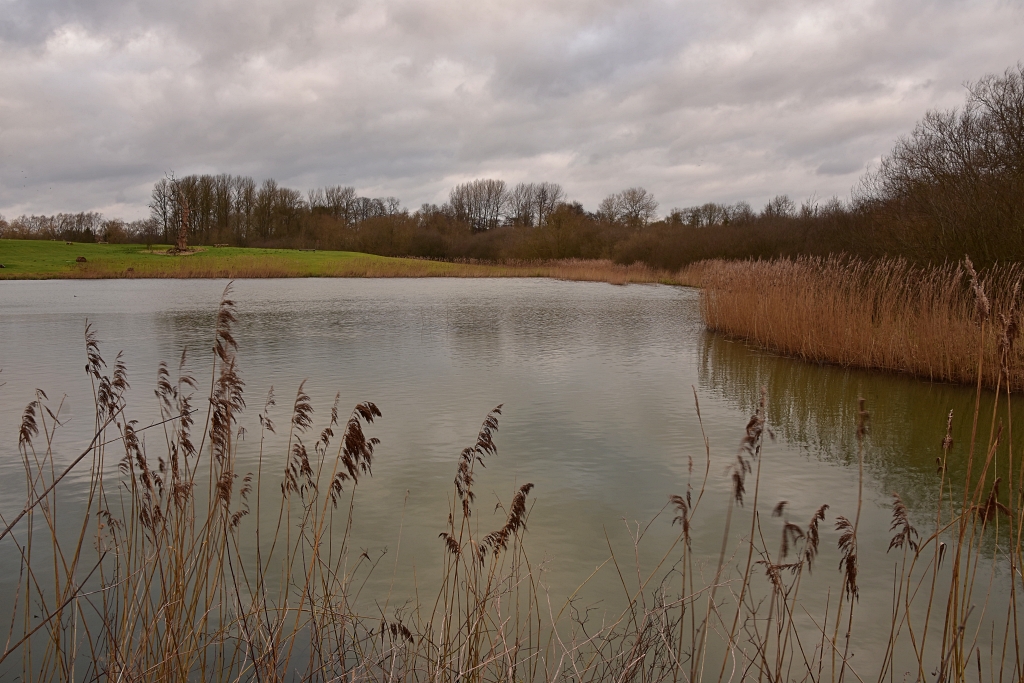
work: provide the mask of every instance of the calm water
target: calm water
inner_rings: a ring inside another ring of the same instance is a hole
[[[696,290],[658,286],[627,286],[535,280],[351,280],[242,280],[233,285],[239,313],[236,335],[248,409],[242,421],[249,431],[239,471],[252,464],[258,431],[256,416],[271,385],[277,394],[276,423],[285,425],[296,389],[303,379],[315,402],[318,431],[324,424],[337,391],[346,410],[360,400],[373,400],[385,415],[369,432],[380,439],[372,478],[360,484],[356,507],[356,545],[375,554],[388,547],[387,570],[374,575],[367,590],[386,589],[394,577],[397,594],[411,595],[413,567],[422,587],[438,575],[442,549],[437,534],[444,529],[458,453],[472,442],[487,410],[504,403],[496,455],[477,478],[480,525],[497,528],[504,519],[490,513],[498,499],[508,502],[516,485],[535,483],[528,535],[528,550],[544,567],[553,602],[565,597],[608,556],[606,533],[617,553],[633,554],[628,528],[655,518],[672,493],[684,493],[691,457],[700,475],[706,456],[691,389],[695,386],[712,452],[707,494],[695,523],[695,549],[714,565],[729,497],[728,470],[762,385],[769,391],[769,422],[779,438],[765,445],[760,494],[764,509],[788,499],[790,519],[803,525],[822,502],[831,505],[824,550],[816,570],[801,589],[811,599],[839,586],[833,515],[853,516],[856,505],[856,398],[864,395],[872,415],[862,518],[860,623],[888,622],[893,557],[887,556],[892,492],[900,492],[923,528],[933,513],[936,465],[948,410],[953,409],[956,441],[952,471],[960,467],[973,398],[971,390],[899,377],[803,364],[765,354],[706,333],[699,320]],[[208,377],[214,315],[225,281],[0,282],[0,461],[0,510],[6,518],[25,504],[16,428],[23,408],[41,388],[55,404],[66,395],[57,450],[69,461],[92,436],[92,391],[83,370],[85,321],[93,323],[108,362],[123,349],[131,383],[129,416],[144,425],[159,419],[153,392],[158,361],[176,362],[185,347],[197,377]],[[640,549],[640,562],[650,569],[679,530],[666,512],[650,526]],[[591,585],[588,600],[612,608],[623,592],[616,576],[604,570]],[[885,629],[861,628],[853,645],[868,660],[886,636]],[[9,553],[0,554],[5,592],[17,578]],[[64,487],[69,506],[82,496],[80,477]],[[284,446],[274,441],[269,450],[284,463]],[[740,510],[737,527],[749,526],[749,512]],[[765,517],[765,532],[775,534],[778,522]]]

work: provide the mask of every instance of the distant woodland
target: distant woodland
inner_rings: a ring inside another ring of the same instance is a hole
[[[952,261],[968,253],[978,264],[1024,259],[1024,66],[1019,65],[998,76],[988,76],[969,84],[963,108],[928,112],[858,184],[848,201],[809,199],[800,204],[781,194],[757,210],[745,202],[730,204],[710,203],[661,211],[655,196],[638,186],[613,193],[591,210],[568,197],[560,185],[549,182],[509,184],[497,179],[477,179],[452,188],[446,203],[409,210],[396,197],[363,197],[353,187],[333,186],[301,192],[268,179],[259,184],[252,177],[221,174],[162,178],[153,185],[149,219],[127,222],[93,213],[22,216],[9,221],[0,218],[0,237],[173,244],[186,207],[189,244],[352,250],[382,255],[496,261],[604,257],[622,263],[640,262],[670,270],[707,258],[740,258],[845,253],[865,257],[897,254],[917,263]]]

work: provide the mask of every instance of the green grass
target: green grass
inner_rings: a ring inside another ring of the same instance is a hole
[[[195,278],[362,277],[546,277],[569,280],[610,282],[615,284],[640,283],[691,284],[683,274],[656,270],[641,264],[625,266],[602,260],[574,260],[504,264],[453,263],[419,259],[386,257],[354,252],[222,247],[202,247],[200,251],[184,255],[168,255],[166,244],[149,248],[135,244],[116,245],[110,244],[65,243],[56,241],[0,239],[0,279],[30,279]],[[78,257],[85,257],[85,263],[75,262]]]
[[[203,247],[201,251],[181,256],[166,254],[167,246],[156,246],[150,249],[138,244],[102,244],[74,243],[34,240],[0,240],[0,279],[100,278],[135,277],[192,277],[245,276],[294,277],[383,274],[386,270],[394,274],[443,274],[457,266],[452,264],[390,258],[352,252],[312,251],[224,247]],[[85,257],[86,263],[76,263],[77,257]]]

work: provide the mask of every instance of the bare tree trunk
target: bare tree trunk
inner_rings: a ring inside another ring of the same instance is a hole
[[[181,224],[179,230],[176,247],[176,251],[180,252],[184,252],[188,250],[187,236],[188,232],[189,214],[189,207],[188,200],[185,198],[184,193],[179,190],[179,199],[181,206]]]

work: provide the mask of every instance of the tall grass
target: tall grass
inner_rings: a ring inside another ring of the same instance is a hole
[[[438,512],[438,552],[444,559],[439,576],[416,583],[414,596],[362,595],[376,561],[351,545],[359,484],[372,474],[377,440],[366,433],[382,412],[369,400],[344,413],[336,398],[326,423],[315,429],[311,401],[302,384],[287,401],[288,421],[274,424],[274,391],[262,402],[258,459],[252,472],[241,470],[238,452],[245,402],[233,333],[235,306],[226,290],[217,317],[205,390],[187,370],[184,355],[175,369],[161,363],[156,390],[161,419],[144,427],[129,416],[127,371],[119,357],[108,369],[93,330],[85,330],[86,371],[94,384],[94,439],[64,468],[54,446],[63,406],[39,391],[23,412],[17,445],[25,469],[26,503],[0,533],[6,551],[20,558],[20,573],[0,665],[23,680],[179,681],[183,680],[578,681],[668,682],[714,680],[802,681],[931,680],[1019,680],[1024,672],[1018,609],[1024,523],[1024,468],[1012,449],[1012,424],[987,424],[976,403],[967,478],[954,482],[944,474],[952,433],[943,440],[935,486],[941,491],[933,519],[914,521],[898,496],[892,501],[892,617],[886,624],[856,622],[862,554],[861,512],[869,414],[862,401],[857,412],[859,483],[857,506],[832,518],[827,500],[815,501],[808,520],[790,520],[787,501],[764,501],[761,472],[772,465],[767,439],[773,438],[765,394],[744,429],[727,475],[732,486],[725,520],[705,514],[712,460],[711,442],[689,458],[689,476],[653,523],[678,525],[678,534],[652,568],[639,561],[645,527],[636,526],[630,549],[612,548],[602,568],[618,578],[624,609],[593,623],[574,595],[555,600],[544,591],[526,542],[534,485],[522,484],[501,504],[505,520],[493,530],[481,529],[475,490],[484,462],[496,456],[500,405],[486,415],[475,440],[452,459],[454,480],[448,509]],[[885,651],[873,662],[854,657],[856,628],[887,632]],[[62,479],[77,466],[90,467],[84,499],[72,503],[60,496]],[[824,605],[805,596],[812,569],[835,579]],[[703,557],[692,542],[698,527],[722,534],[718,556]],[[1003,377],[1011,377],[1013,335],[1004,327],[1009,344],[998,357]],[[835,543],[840,571],[818,565],[819,554]],[[276,455],[263,448],[278,431],[287,439],[285,451]],[[997,460],[1013,478],[1004,484],[995,476]],[[1009,403],[1007,384],[998,382],[997,397]],[[163,437],[141,437],[151,427]],[[1005,606],[990,597],[1009,594]]]
[[[1016,334],[1019,315],[1017,303],[1024,268],[1019,264],[995,266],[976,276],[969,261],[937,267],[916,266],[900,259],[863,260],[835,257],[801,257],[794,260],[716,261],[701,263],[701,314],[709,329],[747,340],[764,348],[811,361],[908,373],[938,381],[974,384],[981,368],[983,385],[995,388],[1001,373],[1000,355],[1007,346],[1004,333]],[[1013,346],[1009,380],[1018,387],[1024,379],[1023,351]],[[978,325],[980,300],[972,287],[981,286],[993,302],[984,325]]]

